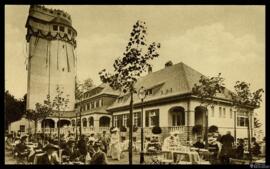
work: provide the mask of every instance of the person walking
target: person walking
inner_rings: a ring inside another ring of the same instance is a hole
[[[104,149],[102,150],[107,154],[110,141],[110,138],[106,135],[106,131],[103,131],[103,134],[101,138],[101,142],[103,146]]]
[[[120,141],[120,137],[118,128],[114,128],[111,132],[112,132],[111,137],[111,144],[110,149],[111,147],[111,153],[112,159],[115,159],[120,160],[121,152]]]

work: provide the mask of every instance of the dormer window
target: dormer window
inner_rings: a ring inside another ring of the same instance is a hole
[[[118,98],[118,103],[121,102],[122,102],[123,98],[123,96]]]
[[[146,95],[151,95],[152,93],[152,89],[147,89],[146,91]]]

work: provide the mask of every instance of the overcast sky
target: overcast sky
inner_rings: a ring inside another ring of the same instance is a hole
[[[220,71],[225,79],[226,86],[233,91],[233,86],[237,80],[244,81],[251,83],[251,89],[265,88],[265,6],[259,6],[190,6],[179,5],[171,6],[135,6],[137,5],[130,6],[126,5],[122,6],[102,6],[74,5],[70,6],[54,5],[45,5],[50,8],[57,8],[68,12],[71,16],[73,26],[78,32],[76,53],[78,57],[78,77],[82,80],[88,77],[92,78],[97,86],[100,82],[98,72],[104,68],[111,70],[115,58],[119,57],[123,52],[128,41],[133,24],[138,20],[142,20],[146,22],[148,29],[148,41],[161,42],[160,57],[153,62],[153,71],[159,70],[163,68],[166,61],[170,60],[174,63],[184,62],[184,63],[205,75],[210,76],[216,76]],[[25,38],[26,32],[25,25],[29,9],[29,5],[7,5],[5,8],[5,88],[18,98],[22,97],[26,93],[27,81],[27,73],[25,68],[26,48],[26,42]],[[261,119],[264,123],[265,103],[264,101],[262,107],[257,110],[261,115]]]

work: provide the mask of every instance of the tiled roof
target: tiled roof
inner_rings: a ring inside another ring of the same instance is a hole
[[[135,89],[139,89],[142,85],[146,89],[152,88],[152,94],[145,97],[145,101],[155,100],[161,98],[184,94],[193,92],[191,91],[195,83],[198,83],[200,78],[204,75],[188,66],[182,62],[171,66],[170,66],[155,72],[150,73],[145,76],[140,78],[135,85]],[[117,100],[107,109],[111,109],[119,107],[128,105],[130,101],[129,95],[126,95],[121,102]],[[216,96],[223,99],[230,99],[229,90],[225,89],[224,95],[223,93]],[[137,94],[134,94],[134,103],[139,103],[140,99],[138,98]]]

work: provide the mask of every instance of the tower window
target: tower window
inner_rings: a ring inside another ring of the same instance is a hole
[[[58,26],[57,25],[53,25],[53,30],[56,31],[58,30]]]
[[[60,26],[60,31],[64,32],[64,27],[62,26]]]
[[[71,34],[71,30],[69,28],[68,30],[68,34]]]

